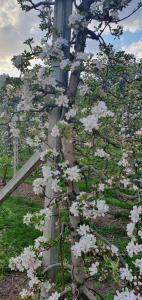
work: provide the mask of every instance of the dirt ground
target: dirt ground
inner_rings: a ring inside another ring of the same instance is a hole
[[[36,195],[35,194],[33,191],[33,189],[31,185],[24,183],[23,183],[11,194],[14,196],[20,196],[24,197],[25,196],[27,198],[34,200],[34,199],[39,202],[42,203],[43,203],[43,199],[40,197]]]
[[[12,272],[4,279],[0,281],[0,300],[16,300],[18,295],[22,288],[24,288],[26,285],[26,278],[25,274],[16,272]]]

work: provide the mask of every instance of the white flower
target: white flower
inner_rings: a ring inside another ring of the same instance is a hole
[[[130,179],[128,179],[124,178],[124,179],[120,181],[124,186],[126,189],[127,187],[130,183]]]
[[[22,290],[19,294],[22,299],[24,299],[28,297],[33,296],[33,292],[29,291],[26,289],[22,289]]]
[[[29,137],[27,137],[26,140],[26,144],[30,146],[31,147],[35,146],[34,145],[34,141]]]
[[[40,248],[42,243],[47,243],[48,241],[48,239],[47,238],[43,236],[39,236],[35,241],[35,245],[34,243],[35,249],[39,249]]]
[[[58,300],[60,297],[60,293],[54,292],[56,293],[52,293],[52,295],[47,299],[50,300]]]
[[[27,213],[23,218],[23,223],[27,225],[29,225],[31,221],[31,219],[33,216],[31,213]]]
[[[52,130],[51,135],[54,137],[60,136],[60,134],[59,129],[57,125],[55,125]]]
[[[98,127],[98,118],[94,116],[96,115],[88,115],[88,116],[81,119],[80,120],[83,125],[84,126],[86,131],[91,132],[92,132],[93,129],[97,129]]]
[[[45,181],[50,178],[52,177],[52,171],[50,166],[43,166],[42,169],[43,176]]]
[[[72,63],[71,67],[70,71],[71,69],[71,72],[73,72],[79,69],[80,65],[80,61],[76,61]]]
[[[105,151],[103,150],[105,149],[97,149],[97,150],[94,155],[96,156],[94,157],[98,157],[103,158],[105,157],[108,158],[111,156]]]
[[[99,262],[94,262],[96,263],[93,263],[89,269],[90,275],[93,276],[97,274],[98,272],[98,270]]]
[[[139,268],[140,272],[140,275],[142,275],[142,259],[136,259],[135,263],[134,261],[135,266]]]
[[[142,230],[139,230],[138,232],[139,238],[140,236],[142,240]]]
[[[115,245],[111,245],[111,249],[112,253],[116,255],[117,257],[118,253],[118,249]]]
[[[91,4],[90,9],[91,13],[95,15],[98,11],[99,9],[100,11],[103,5],[104,1],[105,0],[100,0],[98,4],[98,1],[97,4],[95,0],[95,2]]]
[[[67,96],[65,95],[60,95],[56,100],[56,105],[60,106],[58,107],[65,106],[63,107],[68,107],[69,100]]]
[[[80,236],[86,235],[90,230],[88,225],[82,224],[84,225],[79,225],[81,226],[77,229],[77,233],[78,232]]]
[[[32,288],[33,288],[34,285],[38,285],[40,282],[38,278],[34,276],[33,275],[29,281],[29,287]]]
[[[102,193],[105,189],[105,184],[101,183],[99,183],[98,187],[98,191],[102,191]]]
[[[70,213],[76,217],[79,216],[79,206],[78,202],[73,202],[70,208]]]
[[[67,39],[60,37],[56,39],[54,43],[54,46],[60,48],[63,46],[67,46],[66,47],[68,46],[68,42]]]
[[[130,222],[132,223],[127,224],[127,234],[130,238],[131,237],[133,236],[133,232],[135,227],[135,223],[134,223]]]
[[[65,69],[65,68],[70,66],[70,60],[69,59],[65,59],[61,61],[60,66],[60,67],[62,70]]]
[[[133,280],[132,270],[128,268],[128,267],[127,263],[125,268],[120,268],[120,276],[122,280],[126,280],[125,279],[130,282],[134,281]]]
[[[117,291],[116,290],[116,295],[114,296],[114,300],[138,300],[141,298],[137,298],[137,297],[132,289],[132,291],[129,291],[127,288],[121,292]]]
[[[134,206],[131,212],[130,211],[130,215],[132,222],[137,223],[139,221],[140,215],[141,213],[142,215],[142,206]]]
[[[44,183],[44,182],[43,178],[38,178],[34,180],[33,185],[33,190],[35,194],[38,194],[43,193]]]
[[[77,111],[77,109],[75,108],[73,108],[69,110],[65,115],[67,120],[68,120],[76,115]]]
[[[96,249],[96,239],[93,234],[88,233],[88,234],[85,235],[80,238],[79,242],[77,242],[72,246],[72,250],[75,256],[77,257],[81,256],[82,253],[87,253],[93,249]]]
[[[66,176],[67,175],[68,176],[68,180],[78,182],[80,179],[80,168],[79,170],[78,166],[72,166],[74,167],[70,167],[66,169],[64,175]]]
[[[138,253],[142,251],[142,245],[137,244],[136,242],[135,244],[133,240],[129,242],[126,248],[128,253],[130,257],[133,257],[133,255],[137,255]]]
[[[51,189],[56,193],[60,191],[61,189],[59,185],[59,179],[55,179],[57,178],[51,180]]]
[[[87,253],[93,249],[95,249],[97,248],[96,243],[96,239],[93,234],[89,233],[89,226],[83,225],[81,225],[77,231],[81,236],[80,240],[74,244],[71,248],[75,256],[77,257],[81,256],[82,253]]]
[[[93,114],[98,118],[109,116],[113,117],[114,115],[113,113],[108,110],[107,111],[107,107],[104,101],[99,101],[98,104],[93,107],[91,111],[92,113]]]
[[[69,25],[72,26],[77,27],[78,29],[79,23],[81,23],[83,21],[84,17],[74,11],[73,12],[69,17]]]
[[[84,84],[85,85],[80,85],[79,87],[79,91],[81,96],[85,96],[89,91],[89,86]]]
[[[76,55],[76,59],[78,60],[82,60],[86,61],[88,58],[90,54],[88,53],[81,52],[77,52]]]
[[[104,216],[104,215],[107,211],[108,213],[109,207],[104,200],[97,200],[96,205],[98,210],[97,215],[100,216]]]

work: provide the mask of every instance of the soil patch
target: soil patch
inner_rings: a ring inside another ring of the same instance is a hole
[[[25,197],[30,199],[35,200],[41,203],[43,203],[43,198],[36,195],[35,194],[33,191],[33,187],[30,185],[25,183],[21,183],[23,184],[20,184],[18,188],[11,194],[14,196],[20,196]]]
[[[18,299],[19,292],[24,288],[25,288],[27,280],[25,274],[17,272],[11,272],[7,277],[2,280],[0,280],[0,300],[14,300]]]

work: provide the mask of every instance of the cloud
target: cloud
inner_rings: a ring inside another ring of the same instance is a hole
[[[124,31],[130,32],[131,33],[135,33],[141,30],[142,28],[142,20],[141,16],[138,20],[138,18],[128,22],[124,22]]]
[[[35,44],[39,42],[41,37],[41,33],[38,28],[39,20],[36,12],[32,11],[28,13],[23,12],[20,7],[17,3],[17,0],[0,0],[0,6],[1,4],[0,11],[0,73],[3,73],[9,69],[9,73],[13,74],[17,74],[13,67],[11,62],[11,58],[15,55],[19,54],[27,47],[22,43],[27,39],[33,37],[35,41]],[[6,65],[7,62],[7,67]]]
[[[125,51],[131,54],[135,54],[136,57],[140,59],[141,57],[142,59],[142,40],[140,40],[131,44],[126,48],[125,47]]]
[[[27,13],[23,12],[17,2],[17,0],[0,0],[0,73],[7,72],[9,71],[10,74],[16,74],[16,71],[11,64],[10,60],[13,56],[21,53],[26,47],[23,43],[26,39],[33,37],[36,43],[40,43],[39,42],[43,34],[38,30],[39,19],[37,15],[37,12],[33,11],[33,10]],[[128,19],[122,22],[122,24],[124,27],[124,31],[134,33],[142,29],[142,17],[141,19],[142,7],[140,10]],[[137,7],[138,0],[132,0],[132,2],[121,14],[122,18],[123,17],[130,13],[133,9]],[[98,48],[93,42],[89,41],[88,44],[88,50],[92,51],[97,52]],[[136,50],[137,56],[140,56],[141,50],[138,50],[139,44],[133,44],[128,48],[128,52],[132,45],[135,52]]]
[[[124,20],[121,22],[120,23],[123,27],[125,32],[126,31],[132,33],[134,33],[140,31],[142,28],[142,6],[141,8],[128,18]],[[138,7],[138,0],[132,0],[128,6],[120,13],[120,18],[123,18],[127,16],[132,12]]]

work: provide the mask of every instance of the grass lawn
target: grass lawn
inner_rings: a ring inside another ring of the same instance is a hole
[[[41,208],[40,204],[22,197],[11,197],[0,206],[0,277],[3,277],[9,269],[8,268],[8,263],[10,258],[19,254],[25,246],[28,246],[33,243],[34,239],[38,237],[40,233],[32,228],[23,224],[22,221],[23,217],[28,211],[32,212],[37,211]]]

